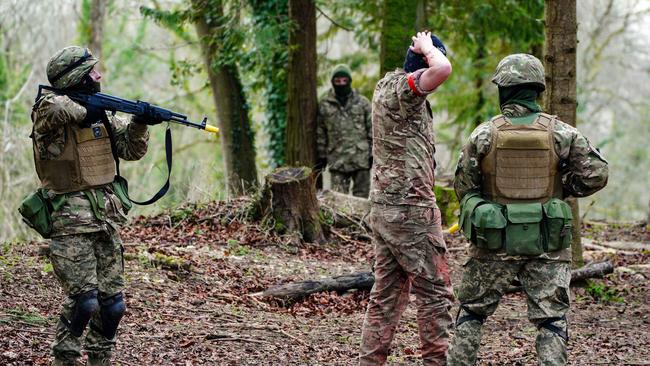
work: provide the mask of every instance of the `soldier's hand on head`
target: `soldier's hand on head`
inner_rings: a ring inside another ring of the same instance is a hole
[[[426,31],[424,32],[419,32],[414,36],[412,38],[414,44],[410,47],[411,51],[424,55],[429,54],[435,47],[433,44],[431,36],[431,32]]]

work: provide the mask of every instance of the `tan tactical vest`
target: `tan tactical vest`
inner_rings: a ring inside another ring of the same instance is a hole
[[[489,151],[481,163],[481,171],[483,175],[483,194],[486,199],[502,204],[513,203],[538,202],[544,202],[553,197],[562,198],[562,189],[561,176],[557,171],[559,159],[554,147],[553,130],[556,116],[540,113],[538,118],[531,124],[523,125],[514,125],[503,115],[496,116],[490,121],[492,139]]]
[[[78,126],[68,124],[65,128],[65,144],[62,153],[54,159],[41,159],[33,142],[35,166],[43,188],[50,189],[56,193],[64,193],[84,190],[90,188],[104,185],[113,182],[116,174],[115,162],[112,153],[110,139],[106,129],[103,124],[95,124],[88,128],[82,128]]]

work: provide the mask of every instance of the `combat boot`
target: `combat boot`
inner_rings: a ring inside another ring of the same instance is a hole
[[[54,366],[76,366],[80,364],[78,363],[77,363],[75,358],[55,357],[51,365]]]
[[[88,353],[88,359],[86,365],[87,366],[110,366],[111,364],[110,359],[111,361],[111,354],[92,354]]]

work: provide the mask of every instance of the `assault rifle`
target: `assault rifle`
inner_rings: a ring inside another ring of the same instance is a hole
[[[112,112],[112,113],[121,112],[137,116],[143,116],[147,114],[154,116],[158,120],[171,122],[186,126],[197,128],[209,132],[218,133],[219,129],[217,127],[207,124],[207,117],[204,117],[201,123],[196,123],[188,121],[186,116],[139,100],[133,101],[102,93],[81,93],[58,89],[44,85],[39,85],[38,93],[36,99],[39,99],[43,90],[48,90],[61,95],[65,95],[74,101],[84,106],[88,106]]]
[[[66,95],[72,100],[85,107],[91,107],[114,113],[121,112],[137,116],[150,117],[158,121],[165,121],[196,128],[210,132],[217,133],[220,131],[217,127],[207,124],[207,119],[205,116],[200,124],[188,121],[186,116],[139,100],[135,101],[128,100],[102,93],[82,93],[58,89],[43,85],[39,85],[38,93],[35,101],[39,100],[42,94],[43,90],[48,90],[60,95]],[[161,189],[151,198],[145,201],[136,201],[130,198],[128,194],[128,182],[120,175],[119,160],[111,126],[107,126],[107,131],[111,141],[111,149],[115,160],[116,170],[116,175],[115,180],[121,186],[125,196],[130,202],[141,205],[148,205],[153,203],[165,195],[170,186],[170,179],[172,163],[172,141],[171,130],[168,125],[165,135],[165,152],[168,171],[167,180]],[[108,124],[105,114],[103,123]]]

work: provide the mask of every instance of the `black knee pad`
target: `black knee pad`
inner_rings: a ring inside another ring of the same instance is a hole
[[[61,314],[61,320],[75,337],[80,337],[85,329],[93,314],[98,311],[100,307],[97,296],[99,292],[96,290],[92,290],[71,298],[75,301],[75,304],[70,319],[67,319]]]
[[[568,341],[568,325],[565,327],[561,327],[563,326],[554,323],[557,321],[566,321],[566,317],[565,316],[561,317],[548,318],[539,323],[537,326],[538,329],[544,328],[550,331],[564,339],[566,341]]]
[[[102,335],[108,339],[112,339],[116,334],[119,323],[125,312],[126,308],[122,292],[101,301],[100,314],[102,325]]]
[[[464,323],[464,322],[476,320],[483,324],[487,317],[488,316],[478,314],[470,310],[463,305],[462,304],[459,308],[456,319],[456,327],[457,327]],[[463,311],[467,314],[465,314],[461,317],[460,315],[461,311]]]

